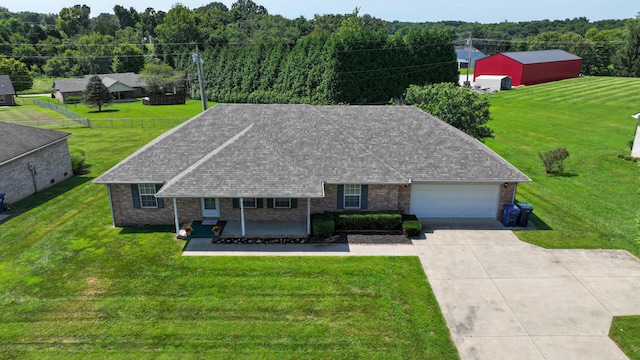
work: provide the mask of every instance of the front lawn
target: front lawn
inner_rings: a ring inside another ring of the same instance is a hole
[[[640,207],[640,172],[637,163],[623,159],[630,154],[630,142],[635,134],[637,121],[630,116],[640,111],[640,79],[625,78],[586,77],[504,91],[489,96],[493,119],[489,124],[496,136],[485,143],[529,176],[534,182],[518,185],[518,200],[530,203],[534,208],[534,223],[541,231],[518,231],[518,238],[548,248],[603,248],[626,249],[639,257],[637,214]],[[544,168],[537,154],[563,146],[569,150],[570,156],[565,162],[565,174],[549,175],[544,173]]]
[[[328,257],[324,258],[286,257],[239,258],[235,257],[181,257],[183,242],[174,238],[171,227],[136,227],[114,228],[111,223],[106,187],[90,183],[92,179],[164,131],[159,129],[71,129],[70,148],[85,150],[92,172],[86,177],[75,177],[13,205],[8,212],[12,216],[0,224],[0,358],[248,358],[271,359],[291,358],[456,359],[457,353],[419,261],[416,257]]]
[[[186,104],[166,105],[157,105],[153,106],[143,105],[141,100],[130,102],[116,102],[103,107],[100,113],[97,108],[93,108],[81,103],[75,104],[64,104],[55,99],[48,97],[40,97],[39,100],[52,103],[63,107],[73,112],[90,119],[93,128],[154,127],[161,127],[168,128],[173,127],[194,116],[202,112],[202,106],[199,100],[187,99]],[[216,104],[209,101],[208,106],[210,107]]]

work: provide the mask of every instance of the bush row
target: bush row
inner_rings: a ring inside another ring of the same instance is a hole
[[[422,225],[415,215],[404,215],[403,217],[402,228],[404,233],[406,237],[412,237],[419,236],[422,230]]]
[[[374,212],[327,212],[315,215],[312,220],[313,237],[324,238],[331,236],[337,230],[360,230],[364,231],[369,230],[398,230],[402,229],[407,237],[418,236],[422,230],[422,226],[415,215],[403,215],[396,211],[378,211]]]

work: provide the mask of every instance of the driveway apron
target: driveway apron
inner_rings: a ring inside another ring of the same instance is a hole
[[[415,247],[462,359],[628,359],[608,336],[612,316],[640,314],[640,261],[624,250],[548,250],[520,241],[510,230],[500,229],[491,222],[489,228],[459,229],[437,228],[427,231],[424,238],[413,240]]]

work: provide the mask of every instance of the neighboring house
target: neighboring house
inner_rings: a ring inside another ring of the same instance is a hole
[[[132,101],[143,96],[147,95],[144,82],[137,73],[128,73],[106,74],[98,75],[102,80],[104,84],[114,96],[114,100],[119,101]],[[81,79],[63,80],[56,80],[53,85],[54,91],[54,95],[59,101],[64,103],[70,97],[81,97],[88,83],[91,76],[88,75]]]
[[[475,68],[475,62],[480,59],[486,58],[488,56],[477,49],[473,47],[460,46],[455,48],[456,53],[457,57],[458,69],[464,69],[468,68],[473,69]],[[468,65],[470,60],[470,66]]]
[[[424,218],[501,218],[502,203],[513,204],[517,183],[531,181],[528,177],[474,138],[413,106],[342,106],[219,104],[157,138],[93,181],[108,186],[114,225],[153,224],[176,224],[176,232],[180,224],[211,217],[231,221],[306,221],[309,233],[310,214],[345,210],[397,210]]]
[[[68,133],[8,123],[0,122],[0,174],[0,193],[5,193],[5,203],[13,203],[62,181],[72,176],[72,168],[67,139],[72,134]]]
[[[502,75],[512,77],[512,86],[527,85],[531,85],[565,79],[579,77],[582,59],[577,56],[561,50],[542,50],[540,51],[514,52],[508,52],[494,55],[477,61],[475,65],[474,76],[474,82],[478,76],[489,75]]]
[[[12,105],[16,105],[15,100],[15,91],[9,75],[0,75],[0,106]]]

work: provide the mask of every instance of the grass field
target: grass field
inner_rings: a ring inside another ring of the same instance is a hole
[[[91,119],[91,124],[92,128],[116,128],[157,127],[168,128],[173,127],[190,118],[198,114],[202,111],[201,101],[188,99],[184,105],[156,106],[149,106],[143,105],[141,101],[129,102],[115,102],[106,106],[100,111],[81,103],[77,104],[61,104],[56,100],[49,97],[40,97],[39,100],[59,105],[81,116]],[[209,103],[208,106],[214,106],[216,103]]]
[[[112,228],[106,189],[89,181],[165,130],[157,128],[71,129],[70,147],[84,150],[93,172],[88,177],[76,177],[12,206],[12,217],[0,226],[0,357],[77,358],[171,357],[198,358],[240,357],[245,358],[456,358],[456,352],[417,258],[181,258],[181,242],[174,239],[169,228]],[[638,121],[630,117],[640,110],[633,104],[640,104],[640,79],[600,78],[581,78],[505,91],[490,95],[493,119],[489,124],[496,136],[485,143],[532,178],[533,182],[519,185],[518,198],[535,206],[533,221],[540,231],[518,231],[519,239],[550,248],[619,248],[640,256],[636,218],[640,203],[640,175],[638,163],[626,160]],[[632,359],[640,359],[640,317],[616,318],[610,335]],[[564,175],[547,175],[537,154],[564,145],[572,155],[566,162]],[[124,106],[110,116],[126,114]]]
[[[184,242],[175,239],[171,227],[134,227],[116,228],[112,226],[106,189],[91,180],[164,131],[156,128],[92,129],[71,129],[70,148],[85,150],[92,172],[87,176],[73,178],[11,206],[11,217],[0,225],[0,358],[76,359],[95,358],[234,358],[279,359],[285,358],[456,359],[457,353],[419,261],[415,258],[335,258],[269,257],[253,258],[181,257]]]
[[[542,231],[522,231],[517,234],[521,239],[549,248],[611,248],[626,249],[638,256],[640,252],[636,219],[640,205],[640,175],[638,164],[618,157],[630,156],[630,142],[635,134],[637,121],[630,116],[640,110],[640,79],[594,77],[575,79],[499,92],[490,97],[493,120],[488,124],[495,131],[495,138],[485,141],[489,146],[528,175],[534,182],[519,185],[518,200],[530,203],[534,208],[534,222]],[[561,146],[566,147],[571,155],[565,162],[565,173],[561,175],[547,175],[537,154]]]

